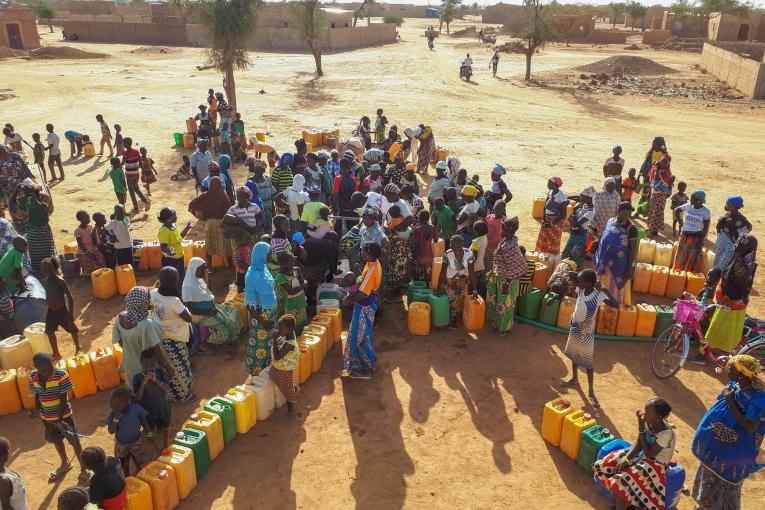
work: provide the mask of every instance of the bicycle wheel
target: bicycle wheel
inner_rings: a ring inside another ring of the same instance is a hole
[[[658,337],[653,348],[651,360],[653,372],[657,378],[664,379],[671,377],[682,367],[688,355],[689,349],[689,340],[688,336],[679,325],[676,324],[665,329]]]
[[[755,344],[747,344],[740,350],[735,354],[742,355],[749,355],[754,357],[760,362],[761,366],[765,365],[765,342],[760,342]]]

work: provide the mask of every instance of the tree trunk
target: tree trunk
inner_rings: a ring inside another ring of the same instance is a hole
[[[229,105],[233,108],[234,111],[237,111],[236,90],[233,66],[229,64],[226,68],[224,79],[224,87]]]
[[[312,52],[315,62],[317,77],[323,77],[322,62],[321,64],[322,55],[320,47],[317,46],[316,48],[312,48]]]
[[[531,65],[533,52],[533,48],[530,47],[530,48],[526,50],[526,56],[525,54],[526,59],[525,76],[525,81],[530,81],[531,77]]]
[[[617,21],[617,17],[618,16],[614,15],[613,20],[613,28],[615,29]]]
[[[442,31],[443,23],[443,19],[441,19],[439,25],[439,35]]]
[[[450,23],[448,20],[446,23],[447,30],[447,34],[450,34]]]
[[[50,33],[53,33],[54,31],[52,21],[49,20],[49,25]]]

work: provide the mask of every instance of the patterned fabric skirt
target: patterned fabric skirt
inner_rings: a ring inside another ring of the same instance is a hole
[[[407,284],[409,280],[408,266],[411,258],[411,246],[410,239],[404,239],[393,234],[390,238],[389,258],[390,262],[389,267],[388,288],[393,289],[398,288]]]
[[[619,450],[609,454],[593,464],[593,471],[600,482],[618,498],[630,506],[660,510],[665,510],[666,479],[664,465],[653,460],[643,457],[632,465],[617,473],[616,468],[621,456],[627,453],[627,450]],[[713,506],[708,508],[717,510],[721,507]]]
[[[571,234],[565,246],[561,256],[562,260],[568,258],[576,262],[578,270],[582,270],[584,268],[585,254],[588,237],[587,232],[582,234]]]
[[[290,314],[295,317],[296,323],[295,332],[296,336],[301,334],[303,329],[307,323],[306,300],[305,294],[302,290],[299,294],[285,298],[284,305],[284,314]],[[297,304],[300,306],[295,306]]]
[[[413,261],[413,265],[414,281],[422,281],[429,282],[431,278],[432,265],[419,262],[418,260],[414,259]]]
[[[677,251],[673,265],[673,269],[681,271],[703,272],[703,267],[702,250],[699,246],[699,237],[686,234],[684,231],[679,238]]]
[[[487,274],[487,300],[486,304],[487,314],[487,320],[497,332],[505,332],[510,331],[513,325],[514,315],[514,310],[519,288],[519,279],[510,280],[506,277],[501,275],[495,275],[493,271]],[[502,288],[506,283],[508,287],[507,293],[503,292]]]
[[[187,398],[191,393],[193,383],[193,379],[191,367],[189,359],[187,344],[169,339],[163,339],[161,343],[161,347],[164,354],[175,372],[175,377],[171,378],[170,383],[170,399],[175,402],[180,402]]]
[[[46,225],[34,227],[27,226],[25,237],[28,243],[28,251],[31,261],[33,272],[35,276],[39,276],[40,262],[45,258],[55,256],[55,246],[52,232],[48,223]]]
[[[464,302],[468,284],[468,278],[465,276],[458,276],[458,277],[447,279],[446,286],[446,291],[450,306],[450,320],[453,325],[458,325],[462,323],[463,317]]]
[[[242,321],[238,309],[226,304],[214,304],[218,313],[213,316],[204,315],[198,316],[194,316],[194,322],[206,326],[209,331],[209,336],[206,343],[215,345],[228,344],[232,344],[236,342],[243,329]]]
[[[284,371],[277,369],[273,366],[271,366],[268,371],[270,378],[282,393],[287,401],[294,404],[297,400],[298,389],[294,386],[293,371]]]
[[[714,269],[724,270],[728,265],[732,259],[735,249],[735,245],[729,236],[723,232],[719,232],[716,242],[715,253]]]
[[[741,510],[741,502],[742,484],[734,485],[724,480],[704,466],[700,464],[695,477],[691,495],[698,505],[703,509],[718,510]]]
[[[232,246],[230,240],[225,238],[221,225],[222,220],[216,219],[208,219],[205,223],[205,249],[207,254],[209,255],[232,256]]]
[[[343,348],[342,374],[346,376],[353,372],[357,373],[362,370],[376,368],[377,358],[373,344],[373,331],[374,319],[377,308],[377,303],[375,299],[371,304],[364,306],[357,303],[354,307],[353,314],[347,338]]]
[[[570,324],[570,329],[564,353],[574,364],[586,370],[594,370],[594,324],[579,323],[572,321]]]
[[[246,349],[245,360],[245,372],[251,375],[257,375],[270,364],[271,356],[270,336],[269,331],[262,326],[258,321],[251,317],[250,318],[249,341]],[[276,310],[260,310],[260,315],[273,322],[276,314]]]
[[[617,286],[610,269],[607,267],[604,272],[600,277],[601,284],[608,289],[620,305],[631,306],[632,303],[631,298],[631,280],[628,280],[621,289]]]
[[[535,250],[542,253],[548,253],[556,255],[560,253],[560,246],[563,228],[563,222],[556,222],[558,223],[553,223],[548,226],[542,225],[539,232]]]
[[[654,190],[651,194],[650,198],[647,224],[649,232],[661,232],[664,227],[664,211],[669,194]]]
[[[77,256],[78,257],[82,275],[85,276],[89,275],[96,270],[101,268],[106,265],[103,254],[100,251],[96,250],[89,252],[84,252],[78,251]]]

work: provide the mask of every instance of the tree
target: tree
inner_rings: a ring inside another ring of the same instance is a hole
[[[387,24],[394,24],[398,27],[399,27],[403,24],[404,20],[402,17],[395,15],[387,15],[383,17],[383,22]]]
[[[549,5],[544,3],[545,0],[523,0],[523,4],[527,19],[525,28],[519,37],[523,40],[524,50],[526,58],[525,81],[531,80],[531,65],[533,54],[540,48],[549,42],[556,41],[558,34],[555,24]]]
[[[307,44],[314,58],[316,67],[316,72],[318,77],[323,76],[321,60],[322,54],[321,45],[328,28],[325,15],[321,8],[320,0],[299,0],[292,5],[292,29],[295,34]]]
[[[635,29],[635,23],[637,19],[643,18],[643,28],[645,28],[645,17],[647,10],[645,6],[634,0],[630,0],[626,5],[626,11],[631,18],[631,28]]]
[[[450,23],[455,19],[461,3],[462,3],[462,0],[442,0],[440,11],[440,22],[439,33],[441,30],[441,25],[446,22],[447,34],[449,34]]]
[[[236,111],[237,105],[234,72],[247,70],[251,65],[247,49],[250,42],[255,38],[255,29],[258,12],[262,4],[262,0],[189,0],[185,5],[194,20],[204,27],[210,38],[211,47],[208,49],[207,62],[224,74],[223,85],[228,101],[232,108]]]
[[[626,10],[626,4],[619,2],[612,2],[608,4],[612,15],[612,20],[614,29],[616,27],[617,19],[620,15],[624,14]]]
[[[356,27],[358,19],[363,17],[366,12],[368,7],[375,3],[375,0],[362,0],[361,4],[358,7],[354,12],[353,17],[353,26]],[[369,24],[369,18],[368,21]]]
[[[53,29],[52,21],[55,16],[55,12],[53,6],[46,0],[40,0],[29,4],[29,8],[32,9],[40,20],[43,20],[48,23],[51,34],[54,30]]]

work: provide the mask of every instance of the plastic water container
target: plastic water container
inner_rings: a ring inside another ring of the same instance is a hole
[[[423,281],[410,281],[407,286],[407,301],[411,303],[413,299],[413,295],[416,290],[422,291],[428,289],[428,283]]]
[[[147,483],[151,487],[153,510],[170,510],[176,507],[179,502],[179,489],[175,469],[171,466],[155,460],[150,462],[139,471],[136,476]]]
[[[225,398],[231,401],[234,408],[236,427],[237,434],[245,434],[256,424],[257,414],[256,398],[255,394],[244,389],[235,387],[228,390]]]
[[[675,313],[672,306],[655,305],[657,317],[653,336],[656,337],[667,328],[673,326],[675,322],[673,315]]]
[[[542,304],[540,310],[539,321],[546,324],[553,326],[557,324],[560,302],[560,295],[553,293],[547,293],[543,298]]]
[[[332,344],[332,339],[330,338],[328,329],[323,325],[316,323],[310,323],[303,329],[303,333],[314,336],[319,337],[322,346],[322,350],[325,354],[328,349]]]
[[[577,409],[572,406],[568,400],[558,398],[546,403],[543,411],[542,430],[541,434],[544,440],[555,446],[559,446],[563,424],[564,417],[571,413],[575,412]]]
[[[608,429],[601,425],[596,425],[585,430],[582,434],[579,452],[576,460],[579,467],[588,474],[592,473],[592,465],[597,459],[598,453],[602,447],[616,439],[614,435]]]
[[[408,301],[410,304],[414,302],[418,302],[429,303],[430,298],[435,292],[431,289],[421,289],[417,288],[419,289],[414,289],[412,295],[412,299]]]
[[[182,246],[184,258],[184,267],[187,267],[190,260],[193,256],[193,240],[183,240],[181,244]]]
[[[208,441],[205,432],[201,430],[193,428],[185,428],[176,433],[172,443],[190,448],[194,454],[195,469],[197,480],[200,480],[208,473],[211,461],[210,458]]]
[[[526,259],[530,261],[535,261],[535,262],[539,261],[539,259],[540,253],[532,250],[533,251],[527,251],[526,254]]]
[[[117,285],[114,270],[105,267],[96,270],[91,273],[91,279],[93,295],[97,298],[102,299],[108,299],[117,294]]]
[[[28,387],[30,379],[30,374],[32,370],[32,367],[21,367],[16,370],[16,382],[20,399],[24,409],[33,409],[35,406],[35,399],[34,395],[30,393]],[[0,395],[4,394],[4,390],[1,394]]]
[[[307,335],[301,335],[301,339],[306,347],[312,351],[311,359],[312,363],[311,368],[311,372],[314,373],[318,372],[321,367],[324,355],[324,351],[321,342],[320,338],[312,335]]]
[[[197,485],[196,471],[193,451],[189,448],[184,446],[173,444],[163,450],[157,460],[169,466],[175,471],[177,483],[178,494],[180,499],[185,499]]]
[[[636,258],[637,262],[649,264],[653,264],[655,256],[657,244],[655,240],[647,239],[642,239],[639,244],[638,253]]]
[[[244,387],[256,394],[257,414],[257,420],[262,421],[270,417],[275,408],[275,388],[272,381],[256,377],[250,377]]]
[[[333,332],[334,332],[333,342],[337,342],[340,338],[340,334],[342,330],[343,321],[342,316],[342,312],[338,305],[334,307],[326,307],[316,312],[320,315],[327,316],[332,319]]]
[[[123,357],[123,353],[122,348],[119,344],[113,344],[112,346],[113,352],[113,356],[117,370],[121,380],[124,381],[126,377],[124,372],[119,370],[122,362]]]
[[[532,280],[532,286],[537,289],[544,291],[547,285],[548,279],[548,269],[547,265],[541,262],[535,262],[535,269]]]
[[[196,133],[198,128],[195,119],[191,117],[190,117],[186,119],[186,131],[189,133]]]
[[[286,399],[279,387],[274,384],[274,400],[275,408],[278,409],[286,404]],[[267,380],[268,382],[273,384],[269,374],[270,372],[271,366],[269,366],[264,369],[258,374],[257,378]],[[294,384],[294,373],[293,375],[293,386]]]
[[[52,348],[48,337],[45,331],[45,322],[37,322],[26,327],[23,331],[23,336],[28,339],[31,345],[33,354],[40,352],[46,352],[52,354]]]
[[[323,299],[340,299],[343,293],[340,289],[340,285],[333,283],[322,283],[317,287],[316,296],[316,301],[318,302]]]
[[[125,478],[126,486],[126,493],[127,501],[126,510],[141,510],[152,509],[153,507],[151,488],[148,483],[138,478],[132,476],[128,476]]]
[[[248,314],[249,313],[244,303],[242,294],[236,294],[231,298],[225,301],[225,303],[237,309],[243,324],[244,331],[248,331],[250,323]]]
[[[194,135],[190,133],[185,133],[183,136],[183,147],[186,149],[193,149],[194,147]]]
[[[566,415],[563,420],[560,445],[561,450],[572,460],[576,460],[578,455],[580,446],[582,433],[587,429],[597,424],[596,420],[589,414],[579,410]]]
[[[0,366],[6,370],[15,369],[19,367],[32,366],[32,358],[34,354],[30,340],[19,335],[14,335],[0,341]]]
[[[413,335],[426,336],[430,334],[431,316],[431,308],[428,303],[414,302],[408,308],[408,332]]]
[[[639,337],[652,337],[656,323],[656,311],[654,305],[646,304],[636,304],[637,316],[637,320],[635,328],[634,336]]]
[[[654,259],[653,261],[654,265],[669,267],[672,265],[672,256],[673,248],[671,243],[657,243],[655,248]]]
[[[340,309],[340,301],[336,299],[322,299],[317,302],[316,307],[316,314],[321,313],[328,309]],[[342,327],[340,325],[338,328]]]
[[[81,269],[78,257],[76,254],[67,254],[58,255],[59,266],[60,265],[62,273],[65,279],[75,279],[81,277]]]
[[[142,260],[147,256],[148,264],[148,269],[152,270],[156,270],[161,269],[162,265],[162,253],[160,244],[157,242],[149,242],[144,244],[144,248],[142,252]]]
[[[75,254],[77,253],[79,248],[77,242],[78,241],[71,241],[64,244],[64,254]]]
[[[205,411],[218,415],[220,418],[222,426],[224,445],[229,444],[236,436],[237,431],[235,410],[233,402],[224,397],[216,396],[208,401],[204,406]]]
[[[705,248],[703,249],[702,258],[703,264],[704,270],[703,268],[704,273],[707,273],[713,268],[716,256],[715,252]]]
[[[223,450],[224,446],[222,422],[219,416],[213,413],[206,411],[201,411],[191,415],[189,419],[183,425],[184,428],[193,428],[204,431],[207,438],[210,455],[210,460],[215,460]]]
[[[532,320],[537,320],[539,316],[543,295],[541,291],[537,289],[533,289],[518,299],[518,312],[520,316]]]
[[[685,481],[686,475],[684,468],[677,464],[675,460],[672,460],[668,465],[665,471],[665,508],[670,509],[674,509],[679,502]]]
[[[445,253],[445,240],[440,238],[436,241],[433,241],[431,247],[433,257],[442,257]]]
[[[213,253],[211,263],[212,261],[212,267],[215,268],[223,268],[228,266],[228,262],[226,257],[215,254],[214,255]]]
[[[615,451],[627,449],[628,451],[631,447],[631,444],[623,439],[615,439],[602,447],[597,455],[596,460],[601,460],[609,454]],[[603,497],[612,502],[615,500],[613,493],[603,485],[595,474],[593,474],[593,479],[597,490]]]
[[[262,132],[256,132],[255,135],[256,139],[261,142],[265,142],[266,134],[267,133],[260,131]]]
[[[649,287],[649,294],[657,296],[665,296],[669,274],[669,270],[667,267],[659,266],[654,266],[651,277],[651,281]]]
[[[485,302],[480,295],[466,294],[464,298],[463,321],[464,326],[466,329],[472,331],[484,329],[486,310]]]
[[[98,389],[102,391],[118,386],[122,381],[118,372],[113,353],[111,348],[106,347],[97,349],[89,354],[91,366],[92,366]]]
[[[686,288],[686,292],[697,296],[704,286],[706,281],[705,275],[703,273],[689,272],[687,273]]]
[[[448,326],[450,319],[450,308],[448,298],[446,295],[439,295],[431,294],[428,299],[428,304],[430,304],[431,310],[431,316],[432,326],[437,327],[443,327]]]
[[[576,298],[566,296],[561,299],[558,310],[558,314],[556,322],[557,327],[564,329],[569,329],[570,325],[570,319],[573,314],[576,303]]]
[[[533,200],[532,207],[532,218],[534,219],[541,220],[544,216],[544,210],[546,199],[544,198],[537,198]]]
[[[667,284],[664,296],[676,299],[680,298],[685,290],[687,277],[686,271],[681,271],[669,269]]]
[[[8,369],[6,370],[0,370],[0,415],[4,415],[13,414],[21,411],[23,407],[16,378],[16,369]]]
[[[307,381],[312,373],[312,352],[310,348],[304,344],[299,344],[300,353],[299,356],[298,379],[298,384],[301,385]]]
[[[653,267],[651,264],[643,263],[637,263],[635,267],[634,277],[632,281],[632,290],[637,292],[648,293],[650,284],[651,276],[653,271]]]
[[[327,328],[328,334],[328,340],[330,339],[334,342],[337,337],[338,339],[340,332],[335,330],[335,323],[331,317],[321,314],[312,317],[311,322],[313,323],[322,325]],[[324,346],[321,346],[325,354],[328,349]]]
[[[618,318],[619,312],[618,308],[614,308],[604,304],[599,304],[597,313],[596,330],[596,334],[611,336],[615,335],[618,322]]]
[[[431,268],[431,273],[430,288],[435,289],[439,288],[440,276],[441,271],[443,263],[443,257],[434,257]]]
[[[117,290],[120,295],[126,295],[132,288],[136,286],[136,279],[132,264],[124,264],[116,267],[115,271]]]
[[[174,132],[176,133],[173,133],[173,139],[176,146],[178,146],[182,147],[183,145],[183,133],[178,132]]]
[[[206,254],[205,241],[203,240],[201,241],[194,241],[193,244],[192,251],[193,257],[198,257],[206,260]]]
[[[618,311],[618,317],[616,331],[616,336],[632,337],[634,336],[636,327],[638,314],[637,309],[635,306],[622,305]]]
[[[88,354],[79,354],[67,359],[67,371],[74,388],[74,394],[77,399],[97,392],[98,388],[92,365]]]
[[[84,156],[89,158],[90,157],[95,157],[96,154],[95,149],[93,142],[83,142],[82,147]]]

